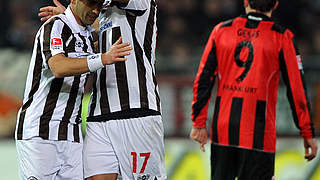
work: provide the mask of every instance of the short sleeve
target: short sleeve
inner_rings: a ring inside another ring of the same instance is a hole
[[[42,47],[42,51],[45,57],[45,61],[44,64],[47,65],[48,65],[48,61],[51,57],[61,53],[65,53],[64,48],[64,40],[62,36],[63,28],[66,25],[60,20],[52,20],[44,25],[42,30],[41,35],[40,43],[44,43],[40,46]]]

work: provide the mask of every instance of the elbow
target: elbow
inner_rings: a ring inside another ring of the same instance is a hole
[[[63,64],[59,63],[60,61],[57,59],[51,60],[54,58],[50,58],[52,59],[48,59],[50,60],[48,61],[49,67],[52,73],[55,77],[56,78],[62,78],[66,76]]]
[[[62,78],[66,76],[65,72],[64,72],[63,68],[60,68],[56,66],[53,64],[49,64],[52,74],[56,77],[54,78]]]
[[[64,64],[65,59],[64,61],[65,56],[62,54],[58,54],[54,56],[53,56],[48,60],[48,64],[51,71],[55,78],[62,78],[66,76],[67,76],[67,67],[65,63]]]
[[[65,74],[63,72],[57,71],[52,70],[52,72],[56,79],[57,78],[61,78],[65,77]]]

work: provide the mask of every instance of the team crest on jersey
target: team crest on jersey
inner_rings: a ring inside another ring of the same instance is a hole
[[[51,38],[50,43],[50,48],[54,50],[56,50],[63,49],[62,40],[61,38]]]
[[[27,179],[28,180],[38,180],[36,177],[32,176]]]

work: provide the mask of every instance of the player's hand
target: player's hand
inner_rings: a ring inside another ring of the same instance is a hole
[[[192,139],[200,143],[200,148],[204,153],[205,151],[205,147],[203,146],[207,143],[208,133],[206,129],[207,128],[192,128],[191,132],[190,133],[190,139]]]
[[[317,143],[315,139],[314,138],[312,139],[304,140],[305,154],[305,160],[306,158],[309,162],[310,161],[316,157],[318,149]],[[311,148],[311,152],[310,150]]]
[[[44,21],[45,21],[49,19],[51,17],[55,15],[57,15],[62,13],[67,9],[57,0],[53,0],[53,1],[56,6],[57,7],[52,6],[48,6],[40,8],[40,13],[37,15],[42,18],[39,20]]]
[[[102,54],[101,56],[102,62],[104,65],[113,64],[113,63],[127,60],[126,56],[130,55],[130,51],[133,49],[130,45],[130,43],[122,43],[122,38],[120,37],[112,46],[109,50],[108,52]]]

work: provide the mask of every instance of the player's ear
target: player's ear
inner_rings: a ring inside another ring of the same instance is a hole
[[[248,0],[244,0],[244,7],[247,8],[249,4]]]
[[[279,2],[277,0],[276,3],[272,10],[274,11],[274,9],[275,11],[278,6]]]
[[[70,0],[70,4],[75,4],[77,0]]]

